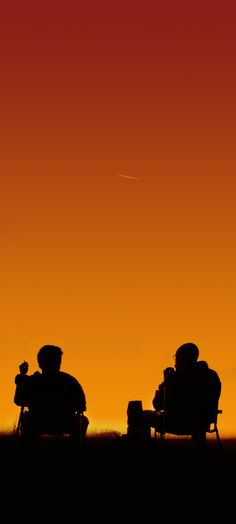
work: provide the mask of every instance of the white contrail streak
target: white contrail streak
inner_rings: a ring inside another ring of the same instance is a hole
[[[142,179],[137,177],[126,175],[118,174],[119,177],[125,178],[133,180],[140,180]]]

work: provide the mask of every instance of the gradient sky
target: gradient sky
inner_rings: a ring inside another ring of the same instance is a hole
[[[160,2],[99,2],[92,0],[88,6],[73,2],[10,3],[1,8],[0,19],[1,116],[0,167],[1,288],[0,301],[1,318],[0,343],[0,426],[9,427],[17,420],[18,408],[13,404],[14,378],[21,360],[28,359],[31,373],[37,368],[36,355],[39,348],[48,343],[60,345],[64,351],[63,368],[77,377],[85,390],[91,429],[110,428],[125,431],[127,403],[132,399],[142,399],[144,408],[150,408],[155,390],[162,379],[163,368],[173,363],[172,357],[179,345],[190,340],[199,345],[200,357],[219,373],[222,383],[220,432],[236,435],[236,349],[235,316],[236,279],[235,217],[236,27],[236,8],[226,2],[196,2],[195,6],[170,0],[167,7]]]

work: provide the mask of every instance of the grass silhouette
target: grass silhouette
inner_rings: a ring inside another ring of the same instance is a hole
[[[105,520],[108,515],[108,506],[112,506],[110,519],[119,519],[131,518],[132,522],[140,517],[140,510],[145,511],[145,520],[153,519],[158,511],[164,510],[170,516],[173,511],[180,512],[179,516],[186,510],[185,506],[186,500],[194,506],[194,515],[201,509],[205,515],[207,506],[211,513],[218,510],[219,505],[223,504],[225,512],[234,498],[227,499],[233,486],[231,478],[236,466],[236,439],[222,439],[222,449],[218,450],[215,439],[209,439],[204,453],[194,451],[189,438],[168,438],[163,442],[152,439],[148,442],[135,442],[115,431],[90,434],[81,448],[68,438],[62,439],[42,438],[36,443],[27,443],[13,433],[0,434],[0,456],[2,475],[12,499],[26,500],[27,504],[36,504],[37,512],[44,509],[49,516],[50,510],[55,521],[59,516],[63,506],[69,511],[73,509],[80,514],[81,508],[89,512],[95,512],[97,518]]]

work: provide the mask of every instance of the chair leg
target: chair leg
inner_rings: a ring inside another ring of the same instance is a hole
[[[154,439],[156,440],[160,439],[162,442],[164,439],[165,434],[164,433],[160,431],[160,432],[156,430],[158,429],[154,428]],[[158,438],[158,434],[160,435]]]
[[[193,447],[195,449],[199,451],[201,451],[205,450],[206,446],[206,432],[204,431],[194,431],[191,436]]]
[[[221,442],[218,429],[216,425],[215,427],[215,430],[217,443],[219,450],[221,447]]]

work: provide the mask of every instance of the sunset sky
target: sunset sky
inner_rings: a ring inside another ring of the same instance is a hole
[[[235,319],[236,284],[235,269],[236,257],[235,234],[236,210],[235,200],[236,88],[236,11],[232,2],[165,2],[107,2],[92,0],[87,3],[78,2],[9,2],[0,12],[1,119],[0,166],[1,289],[0,372],[0,427],[9,428],[16,422],[19,409],[13,404],[14,377],[22,360],[27,359],[32,373],[37,369],[36,354],[42,345],[51,343],[61,346],[64,352],[62,369],[76,376],[85,390],[91,429],[111,428],[119,431],[126,429],[126,410],[129,399],[142,399],[144,408],[150,409],[155,390],[162,380],[163,368],[173,364],[173,355],[179,345],[190,340],[199,346],[201,359],[217,370],[222,382],[220,433],[236,435],[236,342]]]

